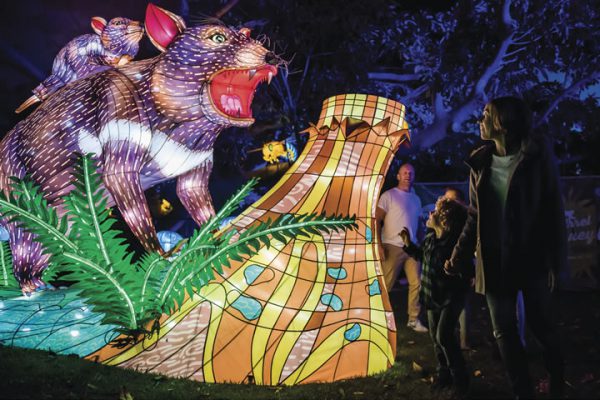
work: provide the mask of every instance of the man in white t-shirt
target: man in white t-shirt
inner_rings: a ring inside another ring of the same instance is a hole
[[[404,268],[409,287],[408,294],[408,322],[406,326],[418,332],[427,332],[427,328],[423,326],[418,318],[420,310],[419,297],[419,292],[421,284],[420,277],[420,265],[418,261],[408,255],[402,248],[404,244],[399,234],[405,226],[410,233],[410,237],[416,238],[418,229],[419,218],[421,214],[421,201],[412,188],[415,176],[415,170],[411,164],[406,163],[400,166],[397,176],[398,185],[382,194],[380,198],[376,212],[380,241],[380,257],[385,283],[389,293],[397,279],[400,268]]]

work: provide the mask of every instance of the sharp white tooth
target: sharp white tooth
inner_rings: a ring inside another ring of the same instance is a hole
[[[235,98],[234,101],[234,107],[236,110],[240,110],[241,112],[241,103],[239,99]]]
[[[231,110],[235,110],[235,102],[233,98],[229,97],[227,100],[227,105],[230,111]]]
[[[229,97],[223,94],[220,98],[221,105],[224,110],[227,111],[228,106],[227,103],[227,98]]]
[[[249,72],[249,80],[252,80],[256,73],[257,72],[256,69],[251,69]]]
[[[270,84],[273,77],[273,73],[271,72],[269,72],[268,75],[268,84]]]

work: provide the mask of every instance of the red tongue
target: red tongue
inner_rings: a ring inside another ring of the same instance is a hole
[[[276,75],[277,71],[274,66],[266,66],[256,70],[251,79],[250,76],[250,70],[226,70],[217,74],[212,78],[210,86],[210,93],[213,103],[218,110],[230,117],[247,119],[252,117],[252,113],[251,106],[255,91],[259,83],[268,80],[269,73]]]
[[[213,102],[221,112],[236,118],[252,118],[251,106],[250,108],[254,92],[254,88],[252,87],[238,85],[235,81],[227,82],[220,82],[217,80],[213,80],[211,84],[211,93]]]

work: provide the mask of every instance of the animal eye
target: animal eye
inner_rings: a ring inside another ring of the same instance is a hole
[[[224,43],[227,39],[223,34],[219,33],[215,33],[209,37],[209,39],[216,43],[220,43],[218,44]]]

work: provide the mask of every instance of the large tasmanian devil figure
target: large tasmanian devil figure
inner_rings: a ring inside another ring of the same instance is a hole
[[[71,83],[51,96],[33,113],[8,133],[0,143],[0,190],[7,192],[11,190],[9,177],[30,176],[44,191],[49,202],[60,210],[62,197],[72,189],[69,181],[73,173],[74,153],[95,153],[104,186],[110,195],[109,204],[117,206],[129,227],[147,251],[162,252],[143,192],[160,182],[177,177],[177,193],[183,205],[198,224],[205,222],[214,212],[208,188],[214,142],[221,130],[229,126],[245,127],[253,123],[251,104],[257,84],[272,78],[277,72],[278,58],[250,36],[250,29],[233,30],[217,23],[187,28],[181,18],[150,3],[146,12],[146,31],[152,42],[163,51],[159,56],[105,71]],[[30,234],[4,221],[9,232],[15,275],[25,294],[43,286],[40,275],[48,262],[43,250]]]

